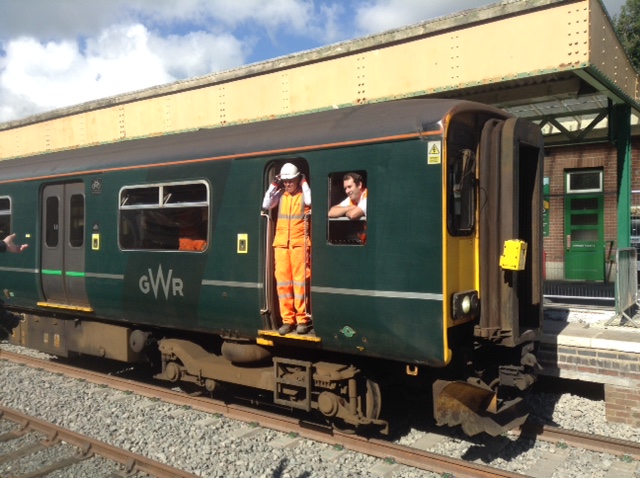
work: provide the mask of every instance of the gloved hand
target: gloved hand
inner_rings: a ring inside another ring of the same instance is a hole
[[[311,192],[310,187],[307,181],[305,176],[301,174],[301,187],[303,194],[303,198],[305,205],[310,206],[311,206]]]
[[[282,188],[283,187],[283,183],[282,180],[279,175],[276,175],[273,180],[272,184],[276,189],[277,190]]]

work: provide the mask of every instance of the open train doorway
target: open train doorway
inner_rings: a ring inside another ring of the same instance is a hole
[[[264,278],[265,302],[262,312],[264,324],[268,329],[277,330],[283,335],[292,332],[312,333],[311,294],[311,271],[312,267],[311,246],[311,192],[312,186],[308,164],[303,158],[288,158],[269,162],[264,171],[264,195],[261,214],[266,223],[264,242],[265,251]]]

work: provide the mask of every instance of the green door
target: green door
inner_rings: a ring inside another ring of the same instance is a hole
[[[602,194],[587,195],[583,194],[567,194],[565,198],[565,279],[596,281],[605,280],[605,259],[603,213],[604,198]]]

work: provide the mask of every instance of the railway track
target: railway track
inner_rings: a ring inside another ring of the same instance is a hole
[[[628,457],[635,460],[640,460],[640,443],[595,435],[547,426],[525,424],[519,432],[519,436],[523,438],[534,439],[541,439],[551,443],[560,444],[609,454],[622,457]]]
[[[134,453],[105,443],[0,405],[0,418],[5,429],[9,426],[5,422],[11,422],[17,426],[0,435],[0,470],[4,469],[4,476],[8,478],[32,478],[49,475],[55,472],[65,474],[65,470],[71,471],[74,467],[85,460],[99,457],[111,463],[108,467],[113,467],[112,477],[151,476],[159,478],[193,478],[197,476]],[[39,456],[40,452],[58,447],[58,458],[48,462]],[[9,451],[5,450],[12,441],[23,442]]]
[[[195,396],[96,372],[88,371],[49,361],[45,361],[1,350],[0,358],[97,384],[159,400],[211,414],[221,414],[229,419],[238,420],[261,427],[282,432],[315,441],[328,444],[337,449],[350,450],[379,458],[392,465],[402,464],[444,476],[467,477],[522,477],[522,474],[494,468],[475,460],[452,458],[425,450],[377,439],[339,433],[329,428],[301,421],[297,419],[256,409]],[[640,459],[640,445],[635,443],[555,429],[548,427],[524,427],[520,433],[520,439],[546,440],[566,446],[573,446],[629,458],[635,460]]]

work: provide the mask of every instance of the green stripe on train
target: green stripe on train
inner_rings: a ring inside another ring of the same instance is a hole
[[[62,276],[63,274],[61,270],[48,270],[44,269],[41,271],[43,275],[47,275]],[[66,276],[75,277],[85,277],[85,272],[67,271],[64,273]]]

